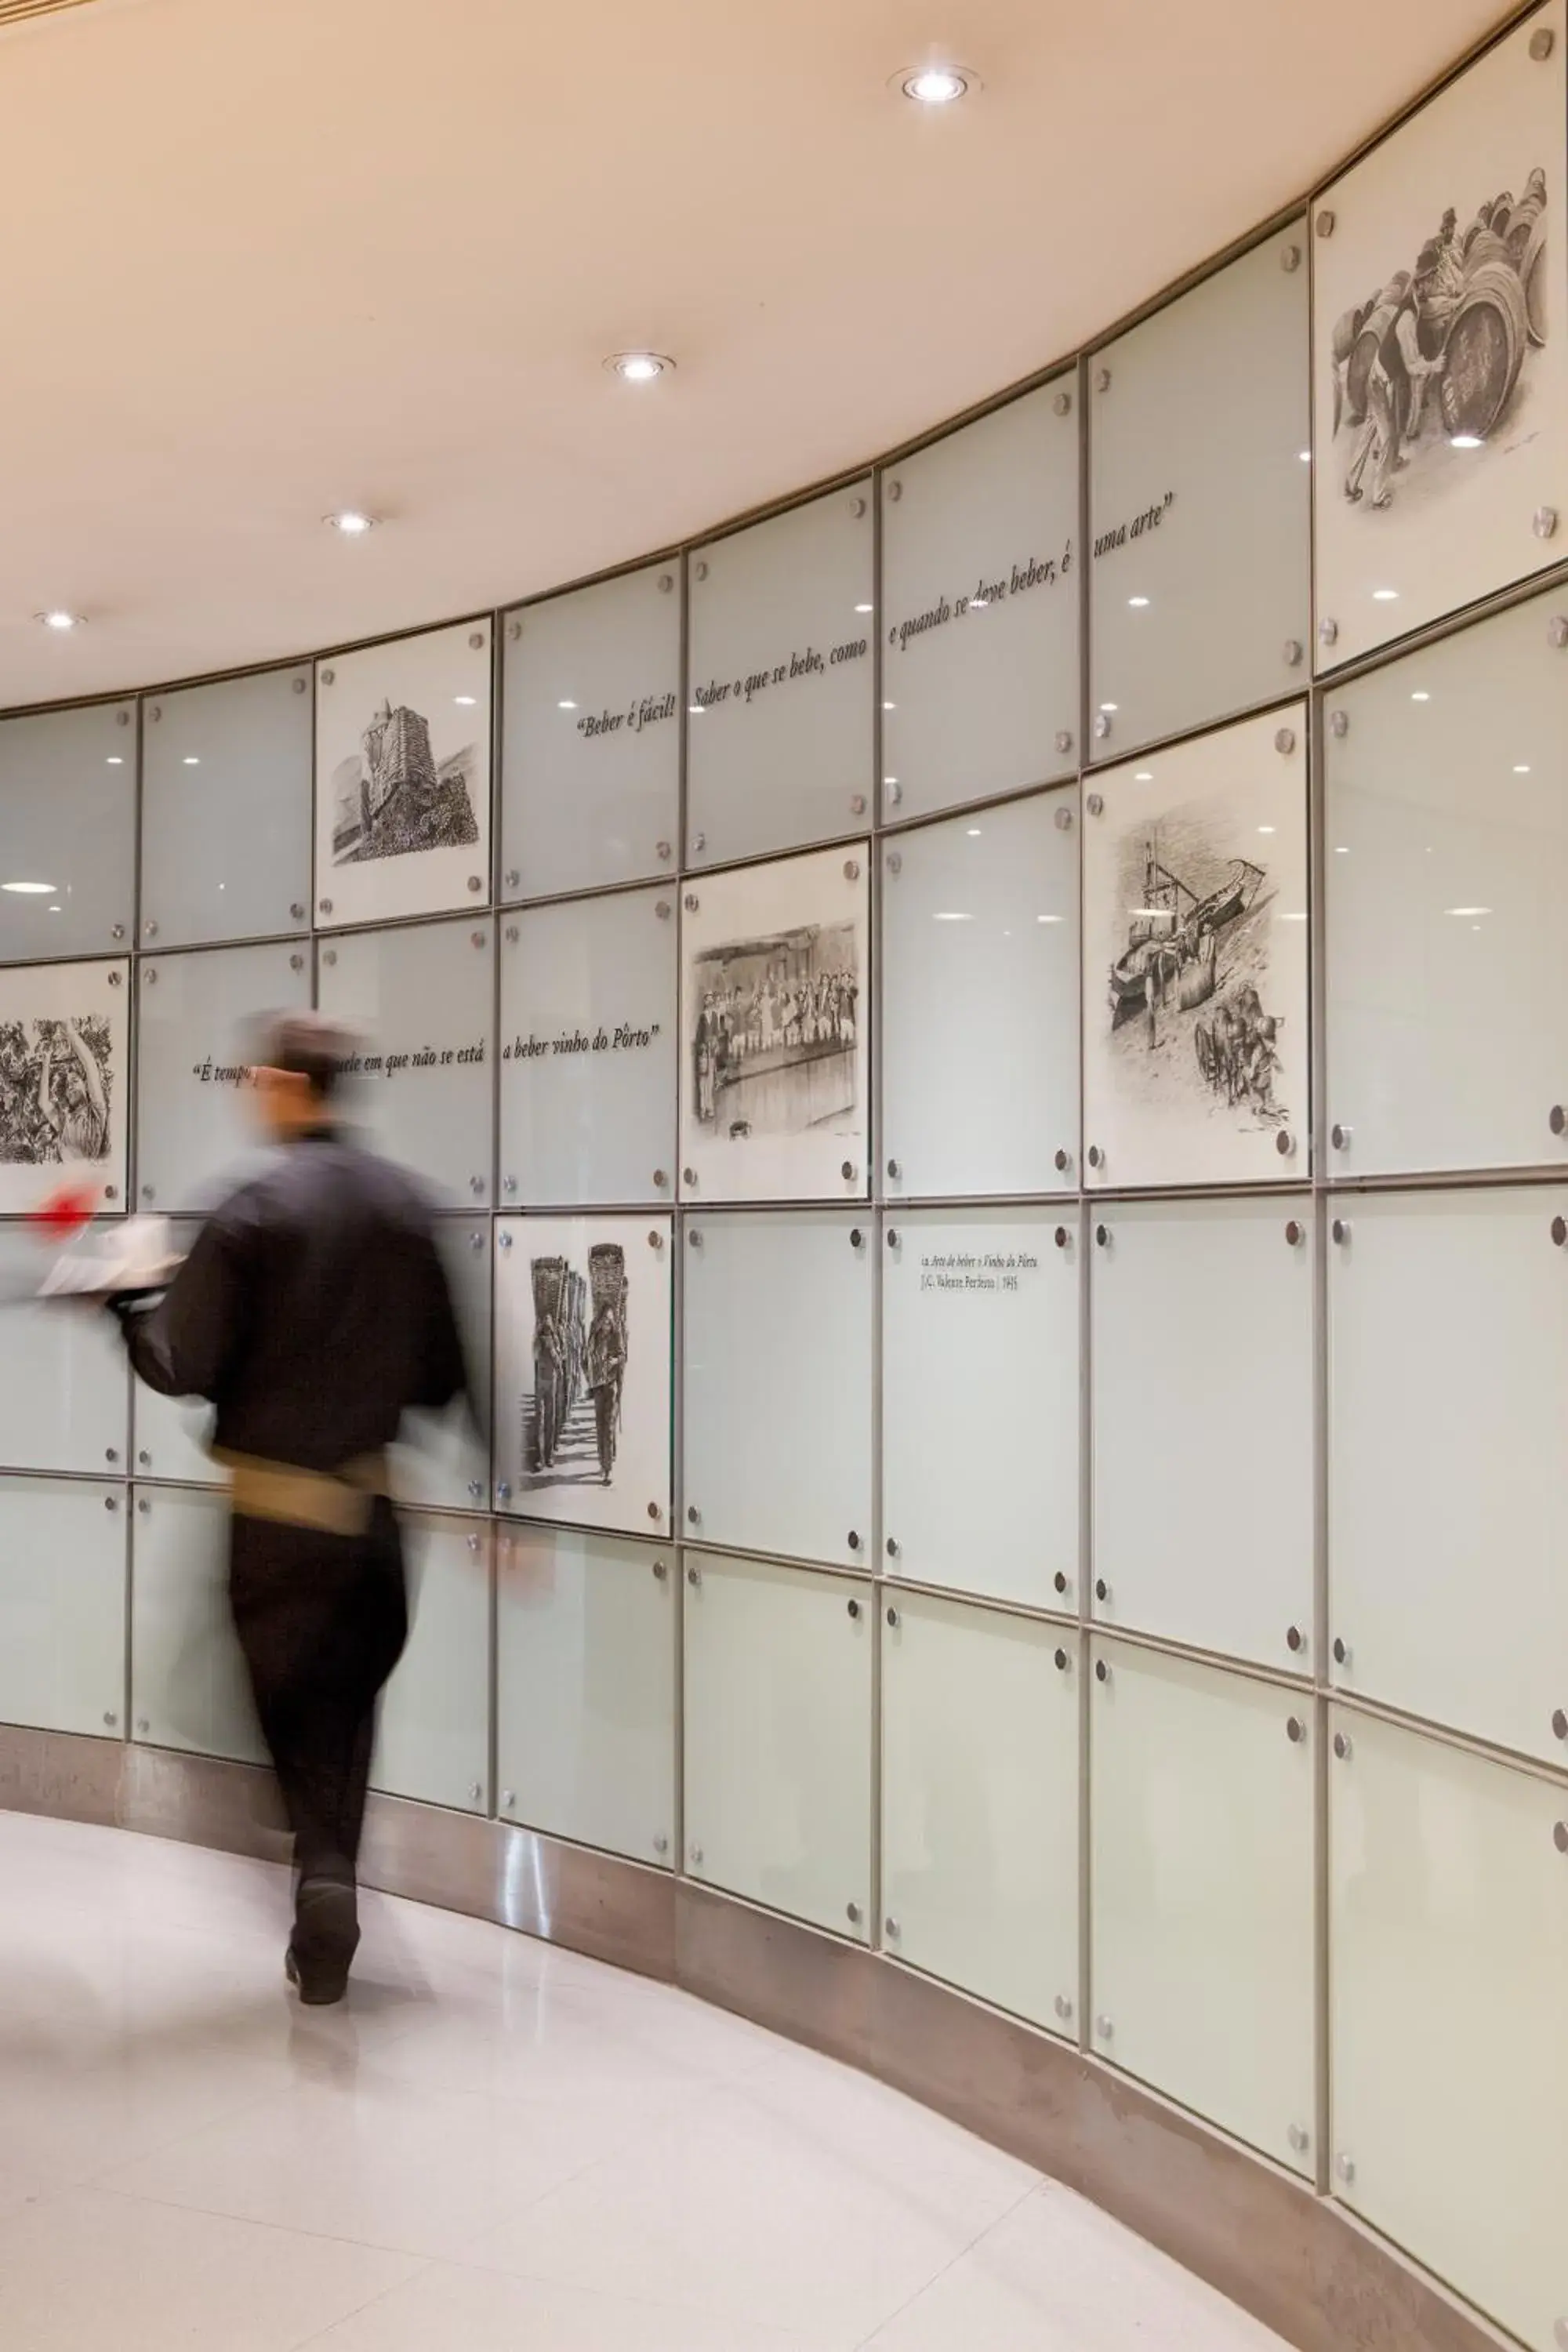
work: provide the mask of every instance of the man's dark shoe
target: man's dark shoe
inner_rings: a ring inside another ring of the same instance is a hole
[[[302,1882],[297,1893],[295,1927],[286,1958],[286,1974],[305,2005],[331,2005],[341,2000],[346,1991],[350,1969],[360,1939],[355,1888],[338,1880],[320,1879]]]

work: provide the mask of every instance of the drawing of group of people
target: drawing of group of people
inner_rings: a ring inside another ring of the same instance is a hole
[[[600,1481],[612,1483],[620,1425],[622,1396],[627,1355],[627,1291],[624,1255],[617,1244],[596,1244],[591,1251],[588,1281],[559,1257],[536,1259],[531,1267],[535,1312],[533,1345],[534,1391],[525,1406],[525,1438],[531,1472],[542,1482],[574,1466],[583,1449],[571,1423],[585,1393],[593,1409],[593,1440]]]
[[[0,1162],[34,1165],[100,1161],[110,1155],[109,1024],[101,1019],[72,1020],[44,1019],[28,1025],[20,1022],[0,1023]]]
[[[856,1044],[858,989],[854,971],[843,967],[790,975],[771,967],[750,978],[730,979],[703,990],[694,1039],[697,1109],[701,1121],[716,1119],[721,1088],[773,1058],[795,1057],[849,1047]]]

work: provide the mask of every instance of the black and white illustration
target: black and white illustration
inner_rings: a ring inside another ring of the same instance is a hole
[[[687,895],[683,931],[681,1157],[695,1181],[688,1188],[697,1199],[851,1197],[865,1189],[867,856],[858,845],[852,852],[827,852],[706,877]]]
[[[126,1060],[125,966],[89,964],[11,968],[0,973],[0,1213],[25,1213],[73,1179],[92,1189],[111,1210],[123,1201]]]
[[[565,1218],[501,1220],[497,1249],[497,1457],[510,1507],[527,1516],[652,1535],[668,1528],[669,1493],[670,1227],[668,1221]]]
[[[488,623],[430,632],[327,660],[317,668],[316,823],[318,911],[329,923],[426,912],[457,906],[487,888],[489,868],[490,646]]]
[[[1564,366],[1564,109],[1568,102],[1564,7],[1556,1],[1513,31],[1350,171],[1323,198],[1313,239],[1317,461],[1315,478],[1319,614],[1331,623],[1330,659],[1337,663],[1527,574],[1550,558],[1536,516],[1568,500],[1568,370]]]
[[[1272,716],[1110,772],[1100,788],[1101,813],[1086,817],[1085,881],[1086,1142],[1102,1154],[1090,1177],[1109,1184],[1261,1179],[1287,1175],[1306,1127],[1306,895],[1304,721],[1282,729]]]

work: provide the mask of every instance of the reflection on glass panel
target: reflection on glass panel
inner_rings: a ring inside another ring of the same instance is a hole
[[[910,832],[882,849],[882,1104],[888,1195],[1006,1193],[1072,1189],[1079,1150],[1079,793],[1069,789]]]
[[[654,565],[517,610],[505,624],[501,824],[503,895],[510,898],[552,895],[675,871],[678,845],[680,736],[680,597],[678,562]]]
[[[868,1562],[871,1538],[871,1395],[874,1229],[863,1214],[781,1213],[688,1220],[685,1231],[684,1442],[688,1534],[701,1541],[850,1565]]]
[[[677,1147],[679,953],[676,892],[674,887],[566,901],[517,914],[504,925],[501,950],[500,1150],[503,1197],[509,1205],[606,1205],[673,1200]]]
[[[1568,1018],[1560,984],[1562,912],[1568,894],[1568,664],[1552,635],[1563,596],[1553,593],[1459,633],[1333,692],[1325,742],[1327,1087],[1332,1175],[1541,1163],[1568,1155],[1568,1139],[1551,1125],[1568,1066]]]
[[[500,1532],[497,1639],[497,1752],[500,1818],[662,1867],[671,1864],[675,1830],[677,1562],[668,1550],[560,1529],[520,1528]]]
[[[132,1715],[135,1737],[155,1746],[256,1763],[267,1762],[244,1661],[234,1630],[228,1598],[228,1511],[226,1498],[214,1494],[162,1489],[139,1491],[133,1524],[132,1600]]]
[[[1091,1723],[1093,2046],[1098,2053],[1294,2170],[1310,2173],[1314,2108],[1314,1771],[1310,1705],[1289,1691],[1170,1656],[1095,1641]]]
[[[417,1173],[446,1201],[483,1208],[491,1199],[493,1134],[493,924],[489,918],[343,936],[321,950],[320,1007],[352,1027],[363,1048],[363,1066],[345,1093],[345,1114],[377,1149]]]
[[[901,1592],[882,1645],[882,1881],[889,1947],[906,1961],[1050,2030],[1077,2038],[1079,1990],[1079,1640],[1059,1628]]]
[[[1313,238],[1317,590],[1321,666],[1350,660],[1558,560],[1550,534],[1568,501],[1568,370],[1564,359],[1565,74],[1564,10],[1558,0],[1516,27],[1350,169],[1322,198],[1334,234]]]
[[[1329,1255],[1331,1612],[1337,1680],[1345,1687],[1562,1765],[1568,1757],[1556,1720],[1568,1705],[1568,1589],[1561,1568],[1568,1532],[1568,1475],[1561,1436],[1568,1406],[1568,1327],[1563,1309],[1568,1255],[1554,1240],[1568,1209],[1568,1192],[1557,1188],[1377,1196],[1345,1204]]]
[[[223,1475],[208,1454],[213,1422],[212,1408],[200,1400],[175,1400],[162,1396],[138,1380],[132,1381],[134,1469],[140,1475],[184,1484],[221,1485]],[[170,1220],[171,1248],[178,1256],[187,1255],[201,1227],[198,1220]]]
[[[404,1520],[410,1624],[408,1645],[387,1687],[381,1712],[372,1781],[383,1792],[455,1809],[487,1811],[489,1803],[491,1571],[489,1530],[477,1523],[414,1517]]]
[[[7,719],[0,724],[0,962],[110,953],[117,943],[130,944],[135,917],[136,734],[133,706],[122,702]]]
[[[0,1348],[0,1468],[118,1475],[126,1458],[130,1376],[123,1344],[108,1314],[57,1298],[31,1307],[12,1303],[41,1282],[57,1255],[29,1230],[0,1226],[0,1298],[6,1301],[3,1344]],[[80,1246],[90,1247],[104,1236],[101,1226],[83,1237]]]
[[[142,943],[163,948],[297,931],[307,928],[310,893],[312,714],[310,669],[291,667],[159,695],[143,703]]]
[[[1309,1200],[1232,1200],[1106,1204],[1097,1217],[1092,1248],[1093,1613],[1101,1620],[1292,1672],[1310,1672],[1313,1590],[1313,1221]]]
[[[1079,715],[1079,425],[1074,379],[1068,374],[898,462],[882,478],[883,805],[888,815],[910,816],[1069,774],[1076,771]]]
[[[901,1577],[1076,1612],[1079,1568],[1081,1257],[1079,1218],[1064,1225],[1049,1212],[907,1212],[889,1230],[883,1255],[883,1517],[889,1554]]]
[[[684,1706],[686,1863],[689,1875],[856,1940],[868,1937],[871,1883],[871,1586],[765,1563],[705,1558],[689,1567],[686,1591]]]
[[[117,1214],[124,1205],[130,1063],[130,963],[113,961],[0,966],[0,1216],[26,1215],[41,1208],[66,1186]]]
[[[126,1598],[126,1489],[77,1480],[0,1477],[0,1723],[86,1734],[121,1736],[125,1684]]]
[[[1282,696],[1300,682],[1310,633],[1310,499],[1307,223],[1298,219],[1147,319],[1090,360],[1091,702],[1095,755],[1102,758]]]
[[[211,1208],[267,1162],[268,1145],[253,1112],[248,1064],[257,1044],[257,1024],[270,1013],[309,1007],[310,989],[307,953],[300,947],[259,945],[145,959],[138,967],[139,1007],[137,1101],[139,1207],[156,1213]]]
[[[1331,2026],[1334,2105],[1334,2193],[1536,2352],[1557,2352],[1564,2305],[1562,2217],[1568,2205],[1568,1864],[1555,1843],[1568,1808],[1563,1787],[1370,1717],[1336,1712],[1331,1791]]]
[[[875,675],[874,531],[869,479],[858,488],[837,491],[695,551],[689,567],[687,851],[690,865],[717,864],[846,835],[867,818],[873,773]]]
[[[472,1392],[438,1414],[417,1411],[405,1417],[402,1440],[394,1452],[394,1481],[398,1498],[405,1504],[433,1509],[470,1509],[482,1506],[489,1492],[491,1349],[491,1252],[489,1227],[471,1219],[444,1216],[437,1221],[437,1233],[463,1342],[466,1368]]]

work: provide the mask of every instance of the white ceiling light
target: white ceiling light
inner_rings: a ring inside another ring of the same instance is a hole
[[[1136,609],[1148,608],[1151,600],[1145,595],[1132,595],[1128,601],[1131,607]]]
[[[472,695],[458,695],[454,698],[456,704],[464,707],[474,707],[477,703],[477,698]]]
[[[16,895],[37,896],[52,896],[58,886],[48,881],[9,881],[0,886],[5,892]]]
[[[1480,436],[1468,434],[1458,434],[1450,436],[1450,446],[1458,450],[1476,449],[1484,446]]]
[[[916,102],[927,107],[942,107],[955,102],[967,94],[975,79],[966,71],[951,65],[932,65],[908,70],[896,78],[903,95]]]
[[[375,527],[377,519],[359,509],[344,509],[326,515],[323,520],[328,525],[342,535],[348,537],[360,537],[367,534]]]
[[[63,633],[70,631],[83,625],[83,617],[62,608],[57,608],[37,613],[35,617],[41,625],[53,631]]]
[[[605,368],[627,383],[642,383],[653,381],[665,373],[673,371],[676,362],[667,356],[646,351],[630,351],[610,354],[603,363]]]
[[[1372,592],[1373,601],[1384,602],[1396,601],[1399,592],[1391,588],[1384,587],[1376,589]]]

